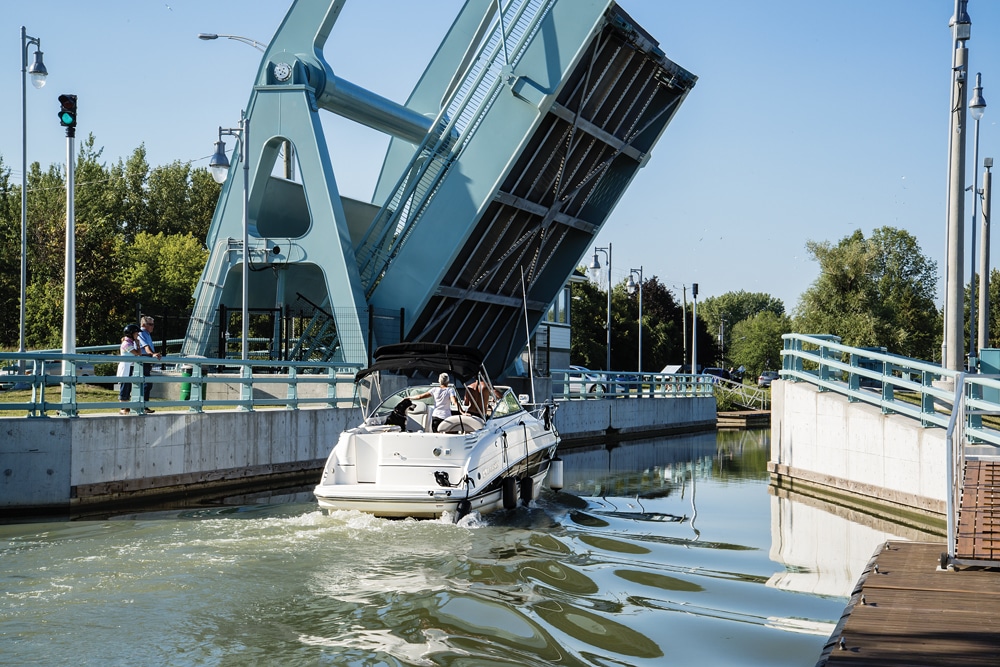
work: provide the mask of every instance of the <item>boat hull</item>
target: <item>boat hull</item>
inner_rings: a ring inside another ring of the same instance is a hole
[[[313,490],[320,507],[326,510],[356,510],[384,517],[438,518],[446,514],[462,516],[470,512],[484,514],[525,503],[539,496],[559,441],[556,433],[522,419],[470,434],[417,434],[362,428],[344,432],[328,459],[320,484]]]

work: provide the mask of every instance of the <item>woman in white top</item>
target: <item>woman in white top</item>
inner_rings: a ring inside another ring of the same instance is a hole
[[[136,324],[129,324],[124,328],[123,335],[119,351],[120,356],[132,355],[140,356],[138,337],[140,329]],[[122,381],[119,386],[119,402],[125,402],[131,401],[132,381]],[[132,374],[133,362],[123,361],[118,364],[116,375],[120,377],[129,378]],[[130,408],[120,408],[120,415],[130,414]]]
[[[457,393],[454,388],[449,387],[449,377],[447,373],[441,373],[439,376],[439,386],[432,388],[427,392],[411,398],[414,400],[418,400],[430,397],[434,397],[434,407],[432,411],[432,430],[436,432],[439,424],[452,415],[452,404],[460,411],[459,399]]]

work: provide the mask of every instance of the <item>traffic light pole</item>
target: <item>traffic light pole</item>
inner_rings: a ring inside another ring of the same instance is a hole
[[[76,326],[75,317],[75,210],[74,206],[75,184],[75,95],[72,124],[66,126],[67,148],[67,185],[65,261],[63,339],[62,353],[66,355],[75,353]],[[71,399],[71,388],[64,382],[62,388],[62,404],[68,404]],[[70,374],[71,362],[64,360],[62,374],[65,376]],[[70,408],[65,411],[66,416],[76,416],[76,411]]]

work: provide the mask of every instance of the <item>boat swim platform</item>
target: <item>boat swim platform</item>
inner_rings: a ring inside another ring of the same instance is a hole
[[[908,665],[955,667],[970,665],[996,665],[1000,654],[1000,569],[978,567],[942,570],[939,565],[945,543],[892,541],[882,545],[869,563],[854,590],[844,614],[826,646],[816,666],[855,665],[869,666]]]

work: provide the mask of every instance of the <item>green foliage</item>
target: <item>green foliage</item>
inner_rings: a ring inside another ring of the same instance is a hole
[[[774,370],[781,367],[781,358],[780,353],[783,347],[782,335],[792,331],[791,319],[783,313],[779,315],[769,310],[765,310],[735,324],[732,329],[730,354],[735,364],[744,366],[746,370],[745,379],[756,379],[762,370]]]
[[[642,281],[643,311],[643,371],[657,372],[667,365],[684,363],[684,315],[682,306],[675,301],[673,293],[654,276]],[[607,293],[591,281],[571,284],[572,306],[571,358],[574,364],[597,370],[606,369],[606,345]],[[628,295],[624,282],[612,287],[612,356],[611,363],[613,370],[634,371],[638,369],[638,294]],[[699,357],[703,365],[716,354],[714,342],[699,317],[698,333]],[[690,311],[685,321],[690,330]]]
[[[786,314],[782,301],[765,293],[752,293],[742,290],[732,292],[728,292],[721,295],[706,298],[698,305],[699,315],[705,322],[708,332],[722,332],[724,337],[724,347],[728,349],[731,340],[730,331],[734,325],[755,315],[762,312],[770,312],[778,316]]]
[[[177,162],[150,170],[142,145],[128,159],[109,168],[101,160],[102,152],[92,135],[79,142],[74,171],[75,277],[77,347],[117,341],[124,322],[134,320],[138,303],[151,312],[178,311],[190,308],[194,287],[206,260],[205,240],[220,189],[206,170]],[[27,229],[28,277],[26,307],[26,343],[30,349],[60,347],[62,338],[65,267],[66,216],[65,165],[51,165],[44,171],[38,163],[32,163],[26,175],[28,192]],[[19,334],[20,250],[20,189],[10,184],[10,173],[0,157],[0,242],[13,251],[0,256],[0,348],[17,349]]]
[[[126,260],[117,281],[132,303],[138,303],[148,310],[150,306],[175,312],[190,309],[193,305],[193,291],[209,253],[191,233],[168,235],[161,232],[154,236],[141,231],[135,238],[134,242],[125,252]]]
[[[840,336],[844,344],[854,346],[883,346],[895,353],[923,359],[934,359],[940,330],[937,310],[933,301],[937,269],[936,263],[924,257],[915,238],[906,231],[890,227],[875,229],[867,240],[859,230],[836,244],[809,242],[806,249],[820,264],[820,275],[801,297],[794,321],[795,330],[802,333],[833,334]]]

